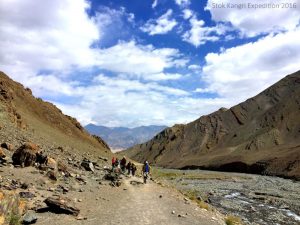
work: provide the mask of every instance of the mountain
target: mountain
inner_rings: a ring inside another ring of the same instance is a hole
[[[93,124],[89,124],[84,128],[92,134],[101,136],[108,144],[112,149],[116,150],[120,150],[128,148],[137,144],[143,143],[143,142],[147,141],[153,137],[158,133],[166,128],[166,126],[157,126],[153,125],[149,126],[142,126],[134,128],[116,127],[112,127],[98,126]]]
[[[13,144],[14,146],[18,146],[27,141],[33,142],[39,145],[43,151],[48,151],[59,148],[74,152],[87,153],[91,153],[107,155],[112,154],[107,144],[99,137],[91,136],[80,124],[75,118],[65,115],[54,105],[33,96],[31,90],[16,82],[11,79],[4,73],[0,71],[0,139],[1,143],[6,142]]]
[[[203,116],[196,120],[186,125],[178,125],[165,129],[148,142],[133,147],[124,152],[128,156],[141,162],[147,160],[156,165],[171,168],[196,168],[264,174],[274,175],[293,178],[300,179],[300,71],[286,77],[256,96],[245,101],[229,109],[222,108],[211,114]]]

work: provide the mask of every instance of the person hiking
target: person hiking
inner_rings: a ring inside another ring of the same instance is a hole
[[[112,159],[112,169],[114,169],[116,162],[116,158],[114,156]]]
[[[144,184],[148,183],[147,182],[148,176],[149,178],[150,171],[150,167],[148,161],[145,161],[142,169],[142,173],[144,180]]]
[[[135,176],[135,171],[136,173],[137,168],[133,162],[131,165],[131,170],[132,176]]]
[[[128,162],[127,167],[126,165],[127,172],[128,170],[128,175],[130,175],[131,169],[131,162]]]
[[[120,163],[121,169],[124,174],[126,167],[126,158],[124,155]]]

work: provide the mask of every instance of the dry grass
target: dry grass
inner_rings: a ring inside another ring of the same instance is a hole
[[[194,180],[233,180],[233,177],[229,175],[218,173],[205,172],[197,173],[187,173],[184,171],[175,171],[169,172],[171,171],[166,171],[163,169],[157,168],[153,168],[152,172],[152,176],[157,179],[162,178],[171,180],[177,178],[181,178],[189,180],[189,179]],[[244,179],[244,177],[239,177],[242,179]]]
[[[241,219],[238,217],[231,215],[230,215],[226,217],[225,220],[226,225],[241,225],[243,224]]]
[[[184,191],[182,192],[185,196],[191,200],[196,202],[200,208],[207,209],[205,210],[213,211],[213,210],[212,206],[211,206],[202,200],[200,200],[199,201],[198,196],[200,196],[200,193],[194,190],[189,190],[191,191]]]

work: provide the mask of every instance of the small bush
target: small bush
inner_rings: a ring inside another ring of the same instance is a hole
[[[226,225],[242,225],[242,222],[240,218],[235,216],[230,215],[226,217],[225,220]]]
[[[19,214],[11,213],[9,223],[9,225],[20,225],[21,223],[21,216]]]

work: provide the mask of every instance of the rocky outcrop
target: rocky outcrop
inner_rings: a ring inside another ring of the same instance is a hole
[[[300,177],[300,165],[291,161],[300,158],[300,151],[299,147],[300,143],[300,71],[288,76],[256,96],[227,110],[223,108],[211,114],[202,117],[186,125],[176,125],[163,131],[147,142],[129,149],[125,153],[130,157],[141,162],[147,159],[151,163],[160,166],[174,168],[202,168],[240,172],[261,173],[291,177]],[[287,169],[289,164],[292,166]]]
[[[20,165],[24,167],[31,166],[36,162],[37,155],[39,151],[39,147],[36,145],[32,143],[28,142],[19,147],[14,153],[12,157],[13,163],[15,165]]]

